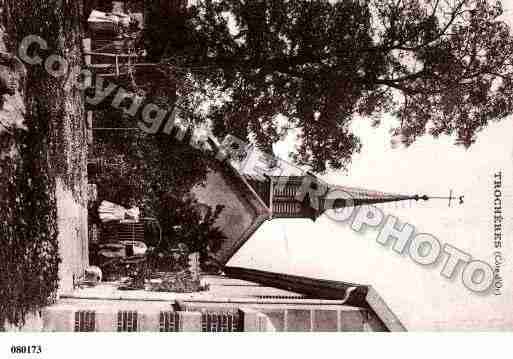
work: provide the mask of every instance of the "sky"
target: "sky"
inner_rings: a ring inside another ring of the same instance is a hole
[[[506,261],[501,267],[504,285],[501,295],[481,295],[471,292],[462,284],[460,266],[453,280],[441,277],[442,262],[430,267],[419,266],[406,255],[400,255],[376,242],[377,231],[371,229],[362,234],[354,232],[346,222],[337,222],[324,215],[315,222],[305,219],[267,221],[231,260],[228,264],[272,271],[372,285],[378,292],[408,330],[418,331],[447,330],[513,330],[513,202],[513,123],[512,118],[491,124],[480,133],[477,141],[469,150],[455,146],[453,138],[443,137],[434,139],[426,135],[408,148],[402,147],[392,148],[389,131],[394,121],[386,117],[378,129],[370,127],[370,121],[359,121],[353,128],[361,138],[363,145],[361,153],[355,155],[347,172],[332,172],[322,177],[330,183],[408,194],[448,195],[450,188],[457,195],[465,195],[464,205],[453,203],[449,208],[447,200],[435,200],[382,205],[383,213],[396,216],[400,222],[414,225],[416,233],[429,233],[440,240],[470,254],[472,258],[494,263],[493,228],[493,175],[502,170],[503,182],[502,192],[504,220],[502,254]],[[284,159],[294,144],[294,140],[290,137],[275,146],[275,152]],[[504,1],[507,22],[513,23],[513,1]]]

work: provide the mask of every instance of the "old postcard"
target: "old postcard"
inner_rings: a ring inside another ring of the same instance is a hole
[[[0,0],[0,325],[7,332],[308,332],[398,332],[513,331],[513,124],[513,3],[505,0],[293,0],[259,1],[211,0],[125,1]],[[39,344],[11,342],[9,355],[31,357],[45,351]]]

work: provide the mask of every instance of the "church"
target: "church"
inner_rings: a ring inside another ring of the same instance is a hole
[[[218,224],[226,237],[221,249],[215,254],[222,271],[220,274],[200,274],[201,282],[207,290],[188,293],[156,292],[141,290],[120,290],[116,282],[104,282],[92,287],[76,289],[60,293],[58,302],[42,311],[42,331],[202,331],[206,332],[233,331],[404,331],[405,327],[389,308],[378,292],[370,285],[304,277],[226,265],[229,261],[260,227],[266,221],[281,218],[306,218],[314,220],[327,210],[325,198],[319,195],[319,206],[312,206],[309,196],[298,195],[305,184],[314,187],[323,181],[281,159],[273,158],[250,145],[243,152],[243,156],[218,162],[216,167],[210,170],[205,185],[192,189],[200,202],[210,206],[223,205],[225,208]],[[333,187],[352,196],[353,206],[403,200],[418,200],[419,196],[406,196],[346,187]],[[222,146],[212,137],[209,141],[213,147]],[[269,175],[263,176],[255,168],[264,168]],[[346,204],[335,202],[335,207],[342,207]],[[279,171],[279,176],[271,175]]]

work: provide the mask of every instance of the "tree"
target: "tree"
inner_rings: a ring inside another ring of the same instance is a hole
[[[172,192],[180,198],[189,192],[193,186],[201,184],[205,180],[209,159],[190,146],[164,134],[148,134],[136,128],[129,130],[95,130],[95,143],[93,151],[93,156],[102,162],[101,168],[95,176],[94,180],[98,185],[98,200],[108,200],[124,206],[138,206],[146,209],[148,215],[156,214],[158,199],[165,194]],[[106,128],[120,128],[133,126],[135,121],[131,119],[124,120],[119,112],[109,111],[95,111],[97,122]]]
[[[162,231],[162,242],[155,241],[157,237],[148,235],[147,244],[156,247],[156,252],[169,254],[180,243],[185,243],[192,252],[200,252],[200,262],[205,263],[211,254],[217,252],[224,237],[215,224],[223,208],[208,208],[203,216],[197,209],[202,205],[197,202],[191,192],[194,186],[198,186],[204,183],[212,158],[188,145],[187,139],[192,133],[186,134],[184,143],[164,134],[147,134],[142,131],[132,130],[130,131],[97,131],[95,138],[94,156],[105,163],[92,180],[97,183],[98,195],[97,203],[91,203],[90,212],[90,219],[98,221],[97,208],[101,201],[106,200],[128,207],[137,206],[141,208],[144,216],[158,218]],[[124,117],[119,110],[96,111],[97,122],[108,128],[133,126],[134,119]]]
[[[220,248],[225,236],[215,223],[223,210],[223,206],[217,206],[214,208],[207,207],[203,213],[199,209],[202,205],[192,196],[187,196],[181,198],[172,193],[169,193],[161,199],[159,207],[159,217],[163,230],[163,240],[158,249],[163,252],[168,252],[179,244],[182,243],[186,245],[190,253],[199,252],[200,256],[200,263],[205,270],[212,259],[212,254],[216,253]]]
[[[375,0],[314,1],[291,0],[272,1],[205,0],[188,9],[181,22],[156,17],[146,33],[147,45],[152,55],[180,69],[188,69],[197,81],[213,91],[216,97],[204,118],[213,124],[214,134],[221,135],[230,133],[244,139],[254,138],[259,145],[268,149],[284,135],[276,116],[280,114],[286,116],[289,126],[299,129],[300,144],[295,157],[299,163],[312,165],[313,170],[322,172],[327,168],[345,168],[353,154],[361,148],[360,140],[351,132],[350,123],[361,117],[370,117],[376,126],[382,113],[393,113],[400,122],[394,133],[407,146],[426,133],[436,137],[443,134],[455,135],[457,143],[469,147],[476,139],[476,134],[492,121],[503,119],[511,113],[513,106],[512,67],[513,39],[507,25],[501,21],[502,7],[499,0]],[[151,36],[155,28],[160,28],[158,43]],[[180,32],[172,28],[170,24],[180,24]]]

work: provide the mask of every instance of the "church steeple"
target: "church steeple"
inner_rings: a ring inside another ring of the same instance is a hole
[[[413,200],[448,199],[450,204],[452,199],[458,199],[462,204],[463,196],[453,197],[452,190],[449,197],[433,197],[425,195],[388,193],[379,191],[360,188],[328,184],[314,174],[300,168],[279,158],[265,154],[254,147],[250,147],[246,158],[241,164],[237,163],[236,167],[243,175],[272,213],[271,218],[308,218],[315,220],[328,209]],[[343,198],[334,199],[328,194],[334,194],[335,192],[344,194]]]
[[[269,207],[272,212],[272,218],[308,218],[315,220],[328,209],[391,202],[395,202],[409,200],[427,200],[431,198],[426,195],[407,195],[383,192],[359,188],[325,184],[323,181],[309,174],[302,176],[270,176],[263,178],[262,177],[246,176],[249,182],[262,199]],[[328,201],[327,194],[336,192],[344,193],[347,199],[337,199],[333,201]],[[317,205],[313,205],[312,196],[316,196],[318,201]]]

